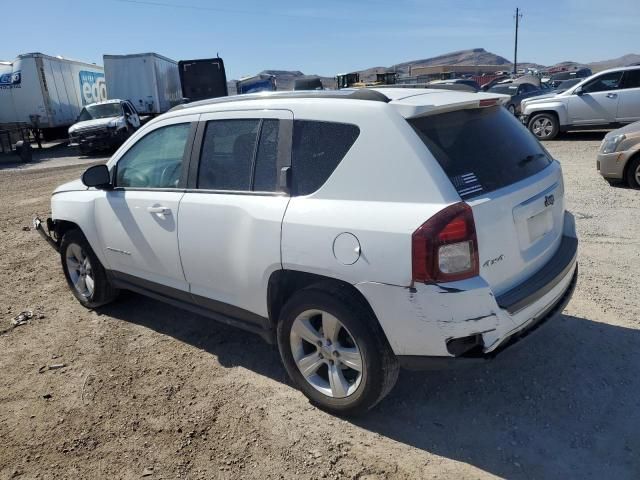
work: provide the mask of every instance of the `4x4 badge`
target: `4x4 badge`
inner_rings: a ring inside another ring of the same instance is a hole
[[[545,196],[545,207],[548,207],[553,205],[555,201],[554,195],[552,193],[551,195]]]
[[[501,262],[504,258],[504,254],[501,254],[501,255],[493,259],[487,260],[488,261],[484,262],[483,267],[489,267],[495,264],[496,263]]]

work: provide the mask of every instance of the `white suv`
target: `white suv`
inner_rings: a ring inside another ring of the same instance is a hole
[[[558,133],[573,130],[605,128],[615,127],[640,120],[640,66],[607,70],[594,75],[563,92],[555,95],[545,95],[523,100],[521,105],[522,121],[536,137],[542,140],[550,140],[556,137]]]
[[[179,107],[139,129],[106,164],[88,168],[82,179],[59,187],[52,196],[52,218],[47,220],[48,235],[36,218],[36,227],[61,254],[63,271],[76,298],[90,309],[114,300],[119,289],[130,289],[258,334],[278,345],[283,362],[294,383],[317,405],[335,413],[348,414],[370,409],[392,389],[400,367],[424,368],[490,357],[564,308],[575,286],[577,241],[573,217],[565,211],[561,166],[501,104],[506,98],[492,94],[437,90],[380,88],[376,89],[260,94],[205,101]]]

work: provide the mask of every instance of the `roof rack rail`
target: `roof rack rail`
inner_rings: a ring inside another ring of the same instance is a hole
[[[176,106],[168,111],[173,111],[200,106],[202,106],[252,100],[279,99],[296,98],[294,99],[305,98],[310,99],[314,98],[345,99],[375,101],[387,103],[391,101],[388,97],[381,92],[371,89],[361,89],[325,90],[313,90],[307,91],[301,90],[295,91],[265,92],[250,94],[246,94],[202,100],[189,103],[187,98],[184,103]]]

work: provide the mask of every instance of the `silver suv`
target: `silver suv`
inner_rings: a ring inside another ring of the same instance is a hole
[[[522,115],[521,120],[539,140],[550,140],[556,137],[559,132],[573,130],[615,127],[640,120],[640,66],[634,66],[607,70],[596,74],[580,82],[576,86],[556,95],[552,95],[523,100],[521,106]]]

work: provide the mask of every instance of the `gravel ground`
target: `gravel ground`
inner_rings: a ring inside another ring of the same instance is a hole
[[[319,478],[388,479],[421,478],[630,478],[640,478],[640,300],[637,291],[640,278],[640,191],[611,187],[595,172],[595,154],[602,135],[573,134],[546,145],[564,167],[568,208],[575,212],[580,238],[580,276],[576,293],[563,315],[496,359],[479,366],[444,372],[403,372],[393,393],[366,417],[351,421],[335,418],[313,408],[287,381],[276,350],[250,334],[228,328],[135,294],[126,294],[118,303],[97,311],[86,311],[75,300],[63,280],[58,258],[33,231],[24,231],[34,213],[47,214],[51,190],[61,182],[78,177],[86,165],[18,171],[0,170],[0,437],[0,478],[81,479]],[[11,319],[26,308],[35,314],[25,325],[11,328]]]
[[[108,154],[102,154],[98,153],[94,155],[82,156],[78,156],[78,152],[76,148],[59,143],[46,144],[46,148],[41,149],[35,148],[33,151],[33,157],[31,161],[27,163],[21,162],[16,154],[0,154],[0,172],[7,172],[19,170],[29,170],[48,169],[56,167],[66,167],[74,165],[83,165],[86,169],[86,166],[96,162],[104,162],[109,158]]]

